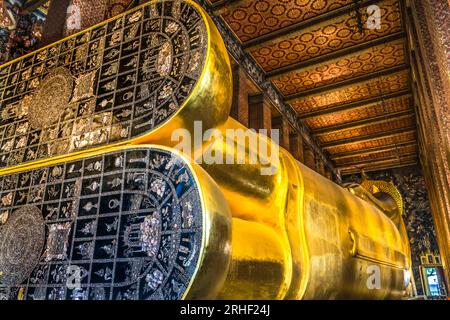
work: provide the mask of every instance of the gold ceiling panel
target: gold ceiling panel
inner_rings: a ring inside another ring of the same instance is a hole
[[[359,107],[323,115],[312,118],[306,119],[305,122],[312,130],[333,126],[339,124],[344,124],[352,122],[376,117],[388,114],[410,110],[411,108],[409,104],[409,96],[406,95],[401,97],[389,99],[383,102],[379,102],[361,106]]]
[[[350,85],[320,93],[295,99],[289,102],[299,114],[306,114],[312,111],[320,110],[361,100],[377,97],[386,94],[408,89],[408,83],[409,79],[407,69],[393,74],[372,79],[356,84]]]
[[[309,89],[315,88],[360,76],[370,73],[387,69],[401,64],[405,62],[404,40],[400,39],[387,44],[377,46],[344,56],[344,57],[321,63],[285,74],[273,79],[273,82],[284,95],[291,95]]]
[[[341,145],[330,148],[326,150],[331,154],[339,154],[347,152],[351,152],[359,150],[368,150],[381,147],[388,145],[397,144],[403,143],[415,140],[415,134],[411,132],[405,132],[394,136],[383,138],[375,139],[370,141],[351,143],[345,145]]]
[[[381,29],[366,30],[362,33],[358,33],[354,15],[347,14],[301,30],[295,33],[279,37],[273,41],[256,46],[249,51],[251,54],[262,67],[267,72],[296,63],[346,48],[388,35],[402,30],[401,15],[399,4],[397,0],[384,1],[379,4],[382,13],[381,20]],[[367,18],[363,14],[363,20]]]
[[[390,158],[392,157],[416,154],[417,152],[417,145],[411,145],[413,146],[400,147],[394,150],[378,152],[376,153],[363,153],[359,155],[350,158],[338,159],[335,162],[337,166],[341,166],[357,162],[368,161],[376,161],[382,159]]]
[[[392,157],[392,146],[397,146],[407,153],[417,146],[410,143],[405,146],[401,143],[415,141],[415,133],[412,129],[415,124],[413,109],[410,104],[410,75],[408,69],[400,0],[382,0],[370,3],[378,5],[381,10],[381,28],[359,32],[355,11],[351,6],[355,0],[242,0],[225,2],[221,0],[208,0],[216,6],[216,14],[220,15],[249,53],[263,69],[271,82],[280,92],[315,135],[320,143],[344,142],[337,146],[325,148],[332,155],[353,154],[335,158],[338,166],[349,161],[375,161],[381,166],[399,163],[382,159]],[[370,4],[365,0],[360,10],[363,24],[367,22],[366,8]],[[401,132],[404,128],[406,132],[380,138],[380,133],[394,131]],[[356,152],[371,149],[377,149],[364,156],[358,156]],[[363,141],[350,140],[361,137],[371,138]],[[369,100],[365,105],[359,102]],[[351,127],[352,122],[359,123]]]
[[[414,115],[411,115],[406,118],[402,119],[391,119],[387,118],[387,121],[382,123],[370,124],[366,126],[348,129],[336,131],[324,134],[317,135],[318,139],[321,143],[327,143],[335,141],[339,141],[353,138],[358,137],[368,136],[379,133],[391,131],[398,129],[405,128],[411,128],[414,124]]]
[[[234,6],[231,2],[229,6],[221,15],[230,28],[242,42],[244,42],[279,29],[317,16],[352,3],[352,0],[256,0],[245,0]]]

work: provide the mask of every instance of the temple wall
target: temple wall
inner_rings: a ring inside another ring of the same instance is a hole
[[[89,27],[121,13],[129,7],[133,0],[71,0],[70,5],[75,6],[79,8],[80,12],[81,19],[80,28],[66,28],[64,32],[66,36],[67,35],[73,34],[73,33]]]
[[[447,284],[450,279],[450,168],[450,119],[449,108],[450,104],[449,77],[450,68],[449,55],[450,29],[449,25],[450,17],[450,9],[448,1],[432,0],[427,1],[417,0],[407,1],[407,18],[406,25],[410,40],[411,53],[410,57],[412,69],[414,101],[416,105],[421,162],[436,228],[437,237],[446,276]]]

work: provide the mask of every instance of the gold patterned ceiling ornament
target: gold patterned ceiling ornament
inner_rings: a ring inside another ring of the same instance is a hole
[[[406,95],[401,97],[388,99],[383,102],[380,102],[373,103],[346,110],[334,112],[310,118],[306,118],[305,122],[312,130],[324,128],[339,124],[347,124],[356,121],[382,116],[388,114],[411,110],[410,101],[410,95]],[[385,108],[383,109],[383,103]]]
[[[318,138],[321,143],[325,143],[344,140],[359,137],[369,136],[378,133],[386,132],[404,128],[409,129],[414,126],[414,115],[407,115],[404,119],[400,119],[394,118],[386,120],[386,122],[380,123],[368,124],[361,127],[345,129],[317,135]]]
[[[403,70],[390,75],[384,76],[336,89],[333,89],[319,94],[315,94],[290,101],[290,103],[299,114],[306,114],[309,112],[317,110],[323,110],[332,107],[360,100],[381,96],[382,90],[386,94],[408,89],[409,75],[408,70]]]
[[[397,40],[390,43],[380,45],[350,54],[340,58],[328,61],[307,67],[284,74],[273,79],[273,82],[284,95],[289,95],[301,92],[305,90],[315,88],[345,80],[370,73],[387,69],[401,64],[405,62],[404,40]]]
[[[70,71],[64,67],[60,67],[49,72],[49,73],[40,84],[38,88],[32,93],[32,97],[28,104],[28,119],[30,124],[33,129],[42,129],[51,125],[58,121],[61,114],[67,107],[71,97],[74,84],[74,80]]]
[[[402,30],[400,8],[397,0],[387,0],[378,4],[381,9],[381,21],[383,22],[380,29],[366,30],[362,33],[355,32],[351,26],[355,24],[355,18],[350,15],[346,15],[339,17],[308,27],[297,32],[282,35],[274,40],[252,47],[249,52],[263,68],[266,72],[271,71],[296,63],[356,45],[394,33]]]
[[[368,151],[371,149],[383,147],[387,145],[392,145],[415,141],[416,137],[414,132],[403,132],[405,133],[400,133],[394,136],[377,138],[378,139],[371,139],[370,141],[358,142],[353,142],[346,144],[331,147],[326,150],[331,154],[342,154],[347,152],[362,151]]]
[[[223,18],[238,37],[243,42],[271,32],[276,30],[317,16],[332,10],[351,4],[353,0],[260,0],[256,1],[252,0],[245,0],[243,3],[225,10],[222,15]]]

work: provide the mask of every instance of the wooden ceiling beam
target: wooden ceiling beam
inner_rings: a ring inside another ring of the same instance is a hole
[[[352,12],[359,7],[363,7],[371,5],[379,2],[382,0],[366,0],[358,3],[353,3],[322,14],[312,18],[302,21],[293,24],[247,41],[243,43],[244,49],[252,49],[263,44],[273,40],[296,32],[312,26],[335,18]]]
[[[244,0],[220,0],[209,4],[211,8],[214,12],[214,13],[219,15],[226,9],[230,9],[234,7],[236,7],[245,2]]]
[[[390,144],[379,147],[367,149],[361,149],[353,151],[333,154],[330,154],[330,158],[333,160],[338,160],[352,157],[364,154],[371,154],[390,151],[396,150],[400,148],[414,146],[418,145],[416,140],[412,140],[406,142]]]
[[[409,66],[405,64],[401,64],[396,66],[375,72],[352,78],[344,80],[339,82],[321,86],[314,88],[302,91],[286,96],[286,101],[291,102],[296,99],[303,98],[307,96],[320,94],[324,92],[338,89],[342,87],[349,86],[354,84],[363,82],[390,75],[401,71],[408,70]]]
[[[413,166],[418,164],[418,160],[413,160],[411,161],[407,161],[403,163],[399,164],[391,163],[393,164],[383,164],[376,166],[368,167],[364,168],[364,172],[369,172],[385,170],[399,168]],[[362,169],[358,168],[353,168],[355,169],[344,170],[346,171],[341,171],[341,175],[344,176],[360,173]]]
[[[383,138],[390,138],[401,134],[408,133],[415,133],[415,127],[411,126],[403,128],[382,132],[374,134],[347,139],[344,139],[331,142],[322,144],[323,149],[328,149],[333,147],[342,146],[350,144],[357,143],[367,142]]]
[[[353,109],[368,105],[379,103],[391,99],[398,98],[406,96],[411,97],[410,92],[407,88],[407,90],[403,90],[387,94],[383,96],[379,96],[372,98],[357,101],[333,107],[310,112],[304,114],[299,116],[300,119],[308,119],[321,116],[339,112]]]
[[[392,121],[397,120],[405,119],[414,116],[414,109],[411,108],[410,110],[391,113],[388,113],[383,115],[352,122],[330,126],[318,129],[312,131],[312,133],[316,135],[320,135],[327,134],[332,132],[359,128],[370,125],[381,124]]]
[[[375,39],[370,40],[366,42],[326,54],[303,61],[285,66],[271,71],[267,72],[267,79],[272,80],[285,74],[321,63],[332,60],[341,58],[350,54],[356,53],[372,47],[388,43],[397,40],[406,38],[406,33],[402,31],[385,36]]]
[[[377,163],[386,162],[393,162],[397,161],[397,163],[399,162],[415,160],[417,159],[417,152],[412,152],[414,153],[409,153],[397,156],[382,157],[375,159],[369,159],[357,161],[349,162],[342,165],[337,165],[336,168],[340,170],[350,169],[356,166],[361,166],[372,165],[370,164],[376,165]]]

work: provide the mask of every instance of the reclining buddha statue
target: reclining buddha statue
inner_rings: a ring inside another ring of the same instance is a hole
[[[78,300],[147,299],[399,299],[409,291],[411,262],[409,244],[402,217],[403,211],[401,196],[392,184],[368,180],[342,187],[306,167],[267,136],[247,129],[229,116],[232,98],[232,79],[229,57],[217,28],[202,8],[191,0],[155,0],[1,66],[0,75],[1,112],[0,119],[0,299],[70,299]]]

